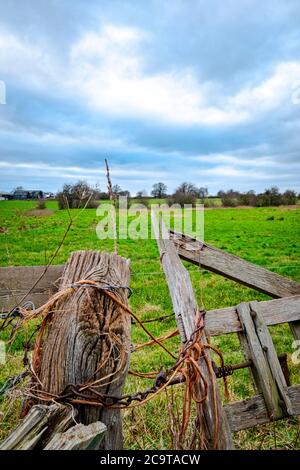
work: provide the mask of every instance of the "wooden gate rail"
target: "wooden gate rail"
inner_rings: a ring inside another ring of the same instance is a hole
[[[235,255],[233,255],[209,245],[201,241],[174,231],[169,231],[171,237],[180,257],[185,260],[233,280],[264,293],[272,297],[279,298],[293,295],[300,294],[300,284],[285,277],[249,262]]]
[[[275,419],[270,419],[263,395],[259,394],[252,397],[225,405],[224,408],[232,432],[234,432],[264,424],[274,421]],[[300,385],[296,385],[288,387],[287,392],[289,398],[292,404],[293,410],[293,415],[300,415]],[[285,417],[285,413],[281,412],[276,419],[280,419]]]

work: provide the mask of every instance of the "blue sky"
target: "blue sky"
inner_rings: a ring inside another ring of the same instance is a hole
[[[78,0],[0,0],[0,79],[6,84],[6,105],[0,105],[0,190],[10,190],[21,184],[29,189],[58,190],[64,183],[84,179],[105,189],[104,157],[108,157],[114,183],[133,192],[143,189],[150,191],[153,183],[164,180],[171,193],[181,181],[190,181],[200,186],[207,186],[211,195],[221,189],[262,190],[273,185],[300,191],[300,4],[298,0],[247,0],[239,1],[193,0],[152,1]]]

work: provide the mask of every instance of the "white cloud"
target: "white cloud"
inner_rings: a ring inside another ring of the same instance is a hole
[[[47,171],[47,176],[54,176],[58,178],[80,178],[87,179],[99,177],[106,175],[106,170],[94,167],[66,166],[50,165],[42,162],[32,163],[17,163],[6,161],[0,161],[0,168],[5,171],[14,171],[18,169],[27,170],[34,176],[41,175]],[[124,165],[117,166],[111,165],[111,172],[115,177],[142,178],[154,178],[163,177],[168,174],[160,170],[138,169],[137,168]]]
[[[215,153],[193,157],[190,158],[190,160],[205,163],[216,164],[233,165],[237,167],[266,167],[269,165],[275,165],[278,163],[274,160],[274,156],[261,156],[257,155],[253,149],[251,150],[246,158],[245,155],[237,153],[236,155],[228,153]]]
[[[71,61],[73,69],[73,86],[79,90],[81,98],[85,98],[90,106],[110,114],[132,117],[140,116],[148,118],[155,118],[161,121],[186,125],[193,124],[226,124],[240,121],[242,115],[230,110],[225,111],[207,103],[207,96],[212,96],[215,87],[210,83],[199,83],[192,70],[173,70],[169,73],[153,74],[144,71],[144,61],[142,54],[142,47],[147,36],[142,32],[135,29],[106,26],[100,34],[88,33],[72,46],[71,53]]]
[[[75,100],[105,114],[116,116],[141,118],[182,125],[226,126],[247,122],[284,105],[292,105],[292,96],[294,83],[300,77],[300,62],[285,62],[277,64],[272,74],[260,83],[252,84],[243,87],[230,97],[218,82],[200,82],[193,69],[174,69],[164,73],[152,73],[146,68],[147,46],[152,37],[137,28],[116,26],[107,24],[99,32],[91,31],[87,32],[71,45],[67,61],[63,64],[44,47],[19,38],[6,31],[0,31],[0,67],[21,84],[47,90],[47,94],[58,95]]]
[[[228,178],[238,178],[242,177],[249,178],[257,178],[268,179],[269,175],[264,172],[244,170],[229,165],[227,166],[216,166],[212,168],[204,169],[198,172],[200,174],[204,176],[212,176]]]
[[[19,38],[8,31],[4,30],[0,30],[0,72],[7,78],[16,82],[23,87],[27,87],[42,90],[46,90],[50,91],[51,87],[49,86],[50,82],[52,86],[57,82],[57,67],[54,65],[53,58],[47,50],[41,48],[41,46],[23,38]],[[10,81],[7,82],[7,91],[8,97],[10,92]]]
[[[271,75],[258,84],[246,86],[233,95],[228,97],[218,84],[213,82],[199,82],[192,69],[175,70],[162,74],[152,74],[145,72],[144,61],[141,52],[146,37],[144,33],[135,29],[107,26],[100,34],[88,33],[72,46],[71,54],[76,85],[91,106],[114,115],[139,116],[154,118],[171,123],[187,125],[233,125],[254,119],[260,114],[273,110],[284,104],[291,105],[294,84],[300,75],[300,62],[284,62],[277,65]]]
[[[229,100],[229,103],[236,109],[244,109],[249,116],[256,115],[261,112],[270,111],[279,107],[283,104],[291,105],[292,103],[293,92],[295,87],[295,82],[300,76],[300,62],[294,62],[286,62],[280,63],[276,66],[272,75],[256,86],[244,88]]]
[[[226,168],[230,168],[234,167],[238,171],[244,171],[245,168],[250,171],[260,169],[268,172],[273,171],[277,172],[284,168],[289,168],[293,170],[300,170],[300,162],[295,160],[286,162],[282,157],[283,154],[271,152],[269,154],[259,153],[267,147],[264,145],[247,149],[248,148],[242,148],[232,152],[218,153],[213,153],[189,157],[190,161],[213,165],[219,168],[219,172],[226,171]],[[221,166],[218,167],[219,163]]]

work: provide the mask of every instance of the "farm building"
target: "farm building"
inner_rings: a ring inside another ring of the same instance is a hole
[[[13,194],[11,193],[4,192],[0,192],[0,200],[9,200],[13,199]]]
[[[0,192],[0,199],[5,200],[21,200],[36,199],[40,199],[49,198],[55,196],[51,193],[44,193],[43,191],[39,190],[27,190],[23,188],[18,188],[11,192]]]
[[[39,190],[28,190],[21,188],[17,188],[12,194],[12,199],[18,200],[35,199],[40,199],[44,198],[44,195],[43,191]]]

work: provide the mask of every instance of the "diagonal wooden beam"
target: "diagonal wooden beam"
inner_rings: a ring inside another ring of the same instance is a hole
[[[169,289],[170,294],[177,323],[183,344],[189,340],[195,329],[195,322],[198,309],[189,275],[180,260],[173,243],[168,238],[167,230],[162,220],[159,223],[156,213],[152,210],[151,215],[153,228],[160,254],[161,263],[164,270]],[[216,392],[216,415],[218,419],[217,449],[234,449],[230,428],[223,408],[215,375],[211,373],[205,361],[201,361],[201,371],[208,384],[208,393],[207,398],[201,407],[198,407],[198,416],[205,429],[206,446],[209,450],[213,448],[213,438],[215,427],[214,417],[215,417],[214,409],[215,405],[214,396],[214,389]],[[203,341],[206,342],[206,336],[204,332]]]
[[[264,293],[274,298],[280,298],[292,296],[300,294],[300,284],[290,279],[249,262],[237,256],[225,252],[201,241],[174,231],[170,231],[170,238],[173,242],[181,258],[194,264],[238,282],[246,286]],[[292,334],[296,340],[300,340],[300,321],[294,321],[289,324]]]
[[[181,258],[194,264],[221,275],[264,293],[272,297],[277,298],[285,297],[300,294],[300,284],[292,280],[249,262],[237,256],[231,254],[183,234],[174,231],[170,231],[170,238],[174,244],[180,257]]]

